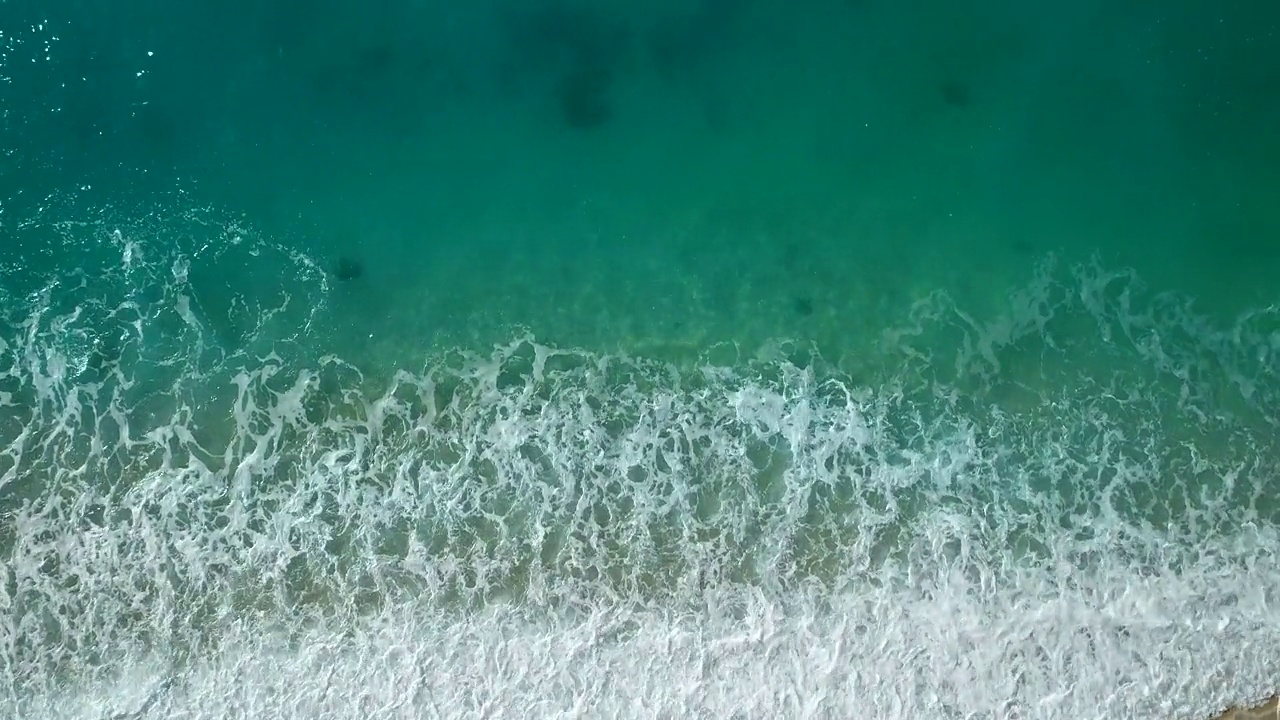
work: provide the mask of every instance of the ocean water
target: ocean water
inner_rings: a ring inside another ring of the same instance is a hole
[[[562,717],[903,718],[1199,718],[1276,693],[1280,668],[1280,125],[1280,9],[1272,3],[1032,3],[811,0],[794,7],[757,0],[178,3],[8,0],[0,12],[0,717],[41,719]]]

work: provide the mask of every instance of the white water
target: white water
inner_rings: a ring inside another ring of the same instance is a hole
[[[30,269],[30,286],[7,285],[0,348],[0,608],[0,715],[29,718],[428,717],[1197,717],[1274,692],[1280,634],[1276,441],[1280,315],[1262,310],[1219,329],[1179,299],[1148,295],[1134,278],[1092,267],[1044,271],[1012,296],[1005,316],[981,322],[940,296],[919,304],[914,325],[885,334],[886,372],[860,383],[779,347],[732,367],[669,363],[546,346],[522,336],[490,353],[436,352],[421,371],[369,378],[337,356],[319,356],[330,286],[306,257],[232,231],[167,243],[103,228],[65,232],[79,259],[76,271]],[[289,285],[255,284],[225,268],[289,278]]]

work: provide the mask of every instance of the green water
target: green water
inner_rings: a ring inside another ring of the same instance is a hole
[[[163,717],[198,706],[215,716],[381,712],[392,718],[474,712],[569,712],[575,692],[592,713],[861,716],[966,715],[1193,717],[1273,691],[1274,597],[1280,413],[1280,7],[1266,3],[1072,4],[818,0],[787,8],[760,0],[608,2],[93,4],[0,3],[0,528],[0,598],[15,617],[0,637],[1,707],[33,717]],[[519,673],[524,645],[567,657],[589,645],[596,659]],[[407,682],[428,688],[454,710],[386,700]],[[731,669],[697,689],[662,691],[713,660]],[[924,689],[910,693],[873,678],[885,666]],[[489,683],[480,696],[432,662]],[[773,656],[791,657],[802,679],[789,687]],[[336,672],[329,696],[311,679]],[[385,646],[411,649],[379,666]]]
[[[379,340],[368,348],[382,359],[470,340],[486,346],[518,324],[553,342],[597,348],[741,341],[750,347],[779,334],[818,341],[830,355],[862,351],[919,296],[943,289],[976,314],[999,313],[1008,288],[1024,284],[1045,252],[1136,270],[1154,289],[1184,292],[1223,317],[1273,300],[1276,171],[1274,50],[1265,10],[1169,9],[1110,14],[1099,6],[1045,9],[820,4],[802,13],[782,13],[757,3],[721,0],[690,8],[624,7],[576,10],[530,7],[324,9],[302,26],[282,5],[209,17],[142,10],[103,14],[101,34],[67,13],[61,46],[69,57],[89,45],[80,91],[71,83],[18,130],[60,150],[60,164],[106,174],[96,192],[125,193],[111,181],[150,188],[170,181],[110,178],[115,162],[148,164],[148,177],[184,177],[193,203],[215,203],[328,262],[351,254],[368,270],[334,302]],[[586,129],[568,123],[560,85],[591,63],[605,66],[597,93],[608,118]]]

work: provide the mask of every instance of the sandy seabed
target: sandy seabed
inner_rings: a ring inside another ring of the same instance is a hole
[[[1233,708],[1214,718],[1214,720],[1271,720],[1280,718],[1280,696],[1273,696],[1264,703],[1248,708]]]

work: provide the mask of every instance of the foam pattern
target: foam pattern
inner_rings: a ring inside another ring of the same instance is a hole
[[[550,347],[520,334],[490,352],[440,350],[420,369],[375,377],[337,356],[307,352],[324,338],[326,281],[311,259],[230,230],[151,243],[140,231],[103,227],[60,235],[82,260],[73,272],[56,263],[5,297],[0,350],[0,715],[31,718],[370,717],[1197,717],[1275,692],[1280,638],[1276,421],[1280,315],[1260,310],[1223,329],[1194,314],[1183,299],[1148,294],[1135,277],[1094,266],[1045,268],[1012,296],[1008,315],[982,321],[938,294],[919,303],[911,325],[884,334],[882,373],[856,381],[787,342],[731,367]],[[230,288],[220,267],[251,264],[281,281]]]

